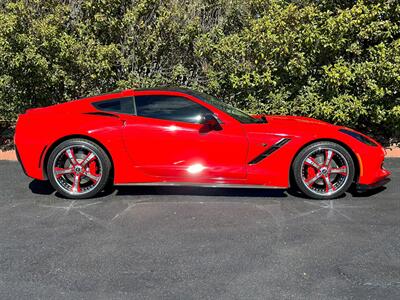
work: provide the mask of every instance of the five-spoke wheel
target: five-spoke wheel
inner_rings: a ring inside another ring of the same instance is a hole
[[[346,191],[352,183],[355,171],[354,163],[348,151],[340,145],[332,142],[319,142],[310,145],[303,149],[297,156],[293,164],[293,172],[296,183],[299,189],[308,196],[318,199],[330,199],[338,197]]]
[[[111,164],[109,159],[103,149],[96,144],[90,141],[81,139],[72,139],[59,144],[51,153],[47,165],[47,174],[51,183],[56,190],[68,198],[86,198],[94,196],[104,188],[108,181]]]

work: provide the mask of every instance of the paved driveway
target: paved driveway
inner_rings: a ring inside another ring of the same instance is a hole
[[[316,201],[295,197],[283,191],[235,189],[148,188],[123,188],[95,200],[73,201],[59,198],[48,185],[25,177],[16,162],[0,162],[0,299],[76,299],[80,298],[103,299],[272,299],[367,299],[400,299],[400,159],[387,160],[387,167],[393,171],[392,181],[385,189],[366,197],[348,196],[332,201]]]

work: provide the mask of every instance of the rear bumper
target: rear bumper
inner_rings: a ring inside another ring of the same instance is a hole
[[[384,178],[371,184],[357,184],[356,186],[356,190],[359,192],[364,192],[378,188],[383,186],[387,184],[392,179],[388,178]]]
[[[26,176],[28,176],[28,175],[24,166],[20,157],[17,147],[15,145],[15,150],[17,159],[22,168],[23,171]]]

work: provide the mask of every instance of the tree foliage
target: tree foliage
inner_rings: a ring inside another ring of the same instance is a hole
[[[3,0],[0,5],[0,121],[12,124],[19,113],[28,108],[48,105],[90,95],[102,93],[124,88],[147,87],[162,85],[187,86],[214,94],[242,109],[256,113],[305,115],[352,127],[384,137],[398,138],[400,129],[400,3],[395,0],[336,1],[288,0],[101,0]]]

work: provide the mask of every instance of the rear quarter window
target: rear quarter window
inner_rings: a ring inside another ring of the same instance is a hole
[[[123,97],[125,98],[120,98],[102,101],[97,102],[93,103],[93,106],[97,109],[101,111],[120,113],[127,114],[135,114],[135,111],[132,97]]]

